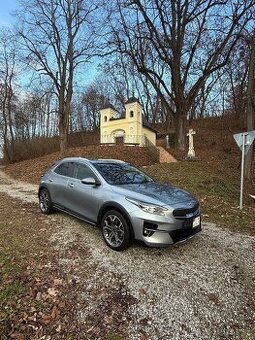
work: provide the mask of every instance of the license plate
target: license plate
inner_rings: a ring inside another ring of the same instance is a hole
[[[195,218],[194,218],[192,226],[192,228],[195,228],[199,226],[200,224],[200,216],[199,216]]]

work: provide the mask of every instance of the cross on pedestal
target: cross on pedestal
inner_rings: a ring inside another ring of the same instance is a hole
[[[195,154],[193,140],[193,135],[197,134],[196,133],[193,129],[189,129],[189,131],[187,135],[189,139],[189,146],[187,158],[191,159],[194,158],[195,158]]]

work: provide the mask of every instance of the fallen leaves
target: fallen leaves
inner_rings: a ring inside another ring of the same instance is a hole
[[[143,288],[139,288],[139,294],[143,295],[146,294],[146,290]]]
[[[40,233],[41,215],[37,216],[37,210],[35,206],[12,200],[8,197],[0,194],[0,211],[1,215],[0,228],[1,232],[0,243],[0,334],[3,338],[19,340],[32,339],[51,339],[53,333],[60,334],[64,332],[68,333],[69,324],[74,322],[73,307],[73,303],[71,293],[69,302],[66,297],[69,290],[68,284],[68,280],[58,274],[58,265],[59,255],[52,249],[47,246],[49,241],[49,232],[45,230],[44,233]],[[13,225],[11,226],[5,222],[9,222],[10,214],[12,217]],[[29,210],[32,214],[24,215],[24,209]],[[65,308],[69,303],[69,309]]]
[[[78,240],[74,248],[70,241],[65,246],[65,251],[60,254],[59,249],[53,247],[49,241],[51,233],[60,223],[57,217],[53,217],[56,223],[50,228],[45,228],[45,217],[39,213],[34,205],[12,200],[7,196],[0,195],[0,210],[1,216],[0,227],[1,233],[0,238],[0,293],[3,287],[17,286],[15,291],[5,299],[4,303],[0,300],[0,334],[7,339],[22,340],[32,339],[41,340],[57,340],[70,338],[79,339],[81,334],[85,334],[88,339],[98,339],[117,334],[117,338],[126,337],[129,320],[129,306],[138,302],[131,296],[125,285],[118,278],[114,278],[115,286],[105,284],[105,281],[93,283],[94,276],[97,269],[93,264],[87,261],[90,255],[82,245],[80,249]],[[86,308],[92,308],[88,314],[81,315]],[[12,216],[13,226],[8,224],[10,214]],[[28,215],[24,214],[24,207],[32,213]],[[89,305],[93,299],[93,308]],[[1,254],[6,254],[2,259]]]
[[[21,333],[15,332],[13,333],[9,336],[13,339],[18,340],[25,340],[24,334],[23,336]]]
[[[42,314],[41,317],[41,323],[46,324],[46,325],[51,322],[57,318],[58,318],[61,313],[60,308],[59,310],[57,306],[54,306],[50,312],[49,314]],[[59,325],[60,327],[61,330],[61,326],[59,324],[58,329],[59,329]]]
[[[47,292],[49,296],[54,297],[56,297],[58,293],[58,291],[54,288],[48,288]]]

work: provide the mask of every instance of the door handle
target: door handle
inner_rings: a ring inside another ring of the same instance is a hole
[[[68,186],[68,187],[73,188],[74,186],[74,184],[73,183],[69,183]]]

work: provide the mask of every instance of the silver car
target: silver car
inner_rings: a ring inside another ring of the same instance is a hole
[[[199,203],[190,193],[169,184],[164,184],[156,182],[146,174],[130,164],[117,160],[91,160],[83,158],[76,157],[62,159],[51,166],[42,177],[39,186],[39,202],[42,213],[48,214],[55,208],[91,224],[100,226],[104,240],[109,247],[118,251],[125,249],[133,239],[142,241],[149,246],[167,246],[190,239],[201,230],[201,220]]]

